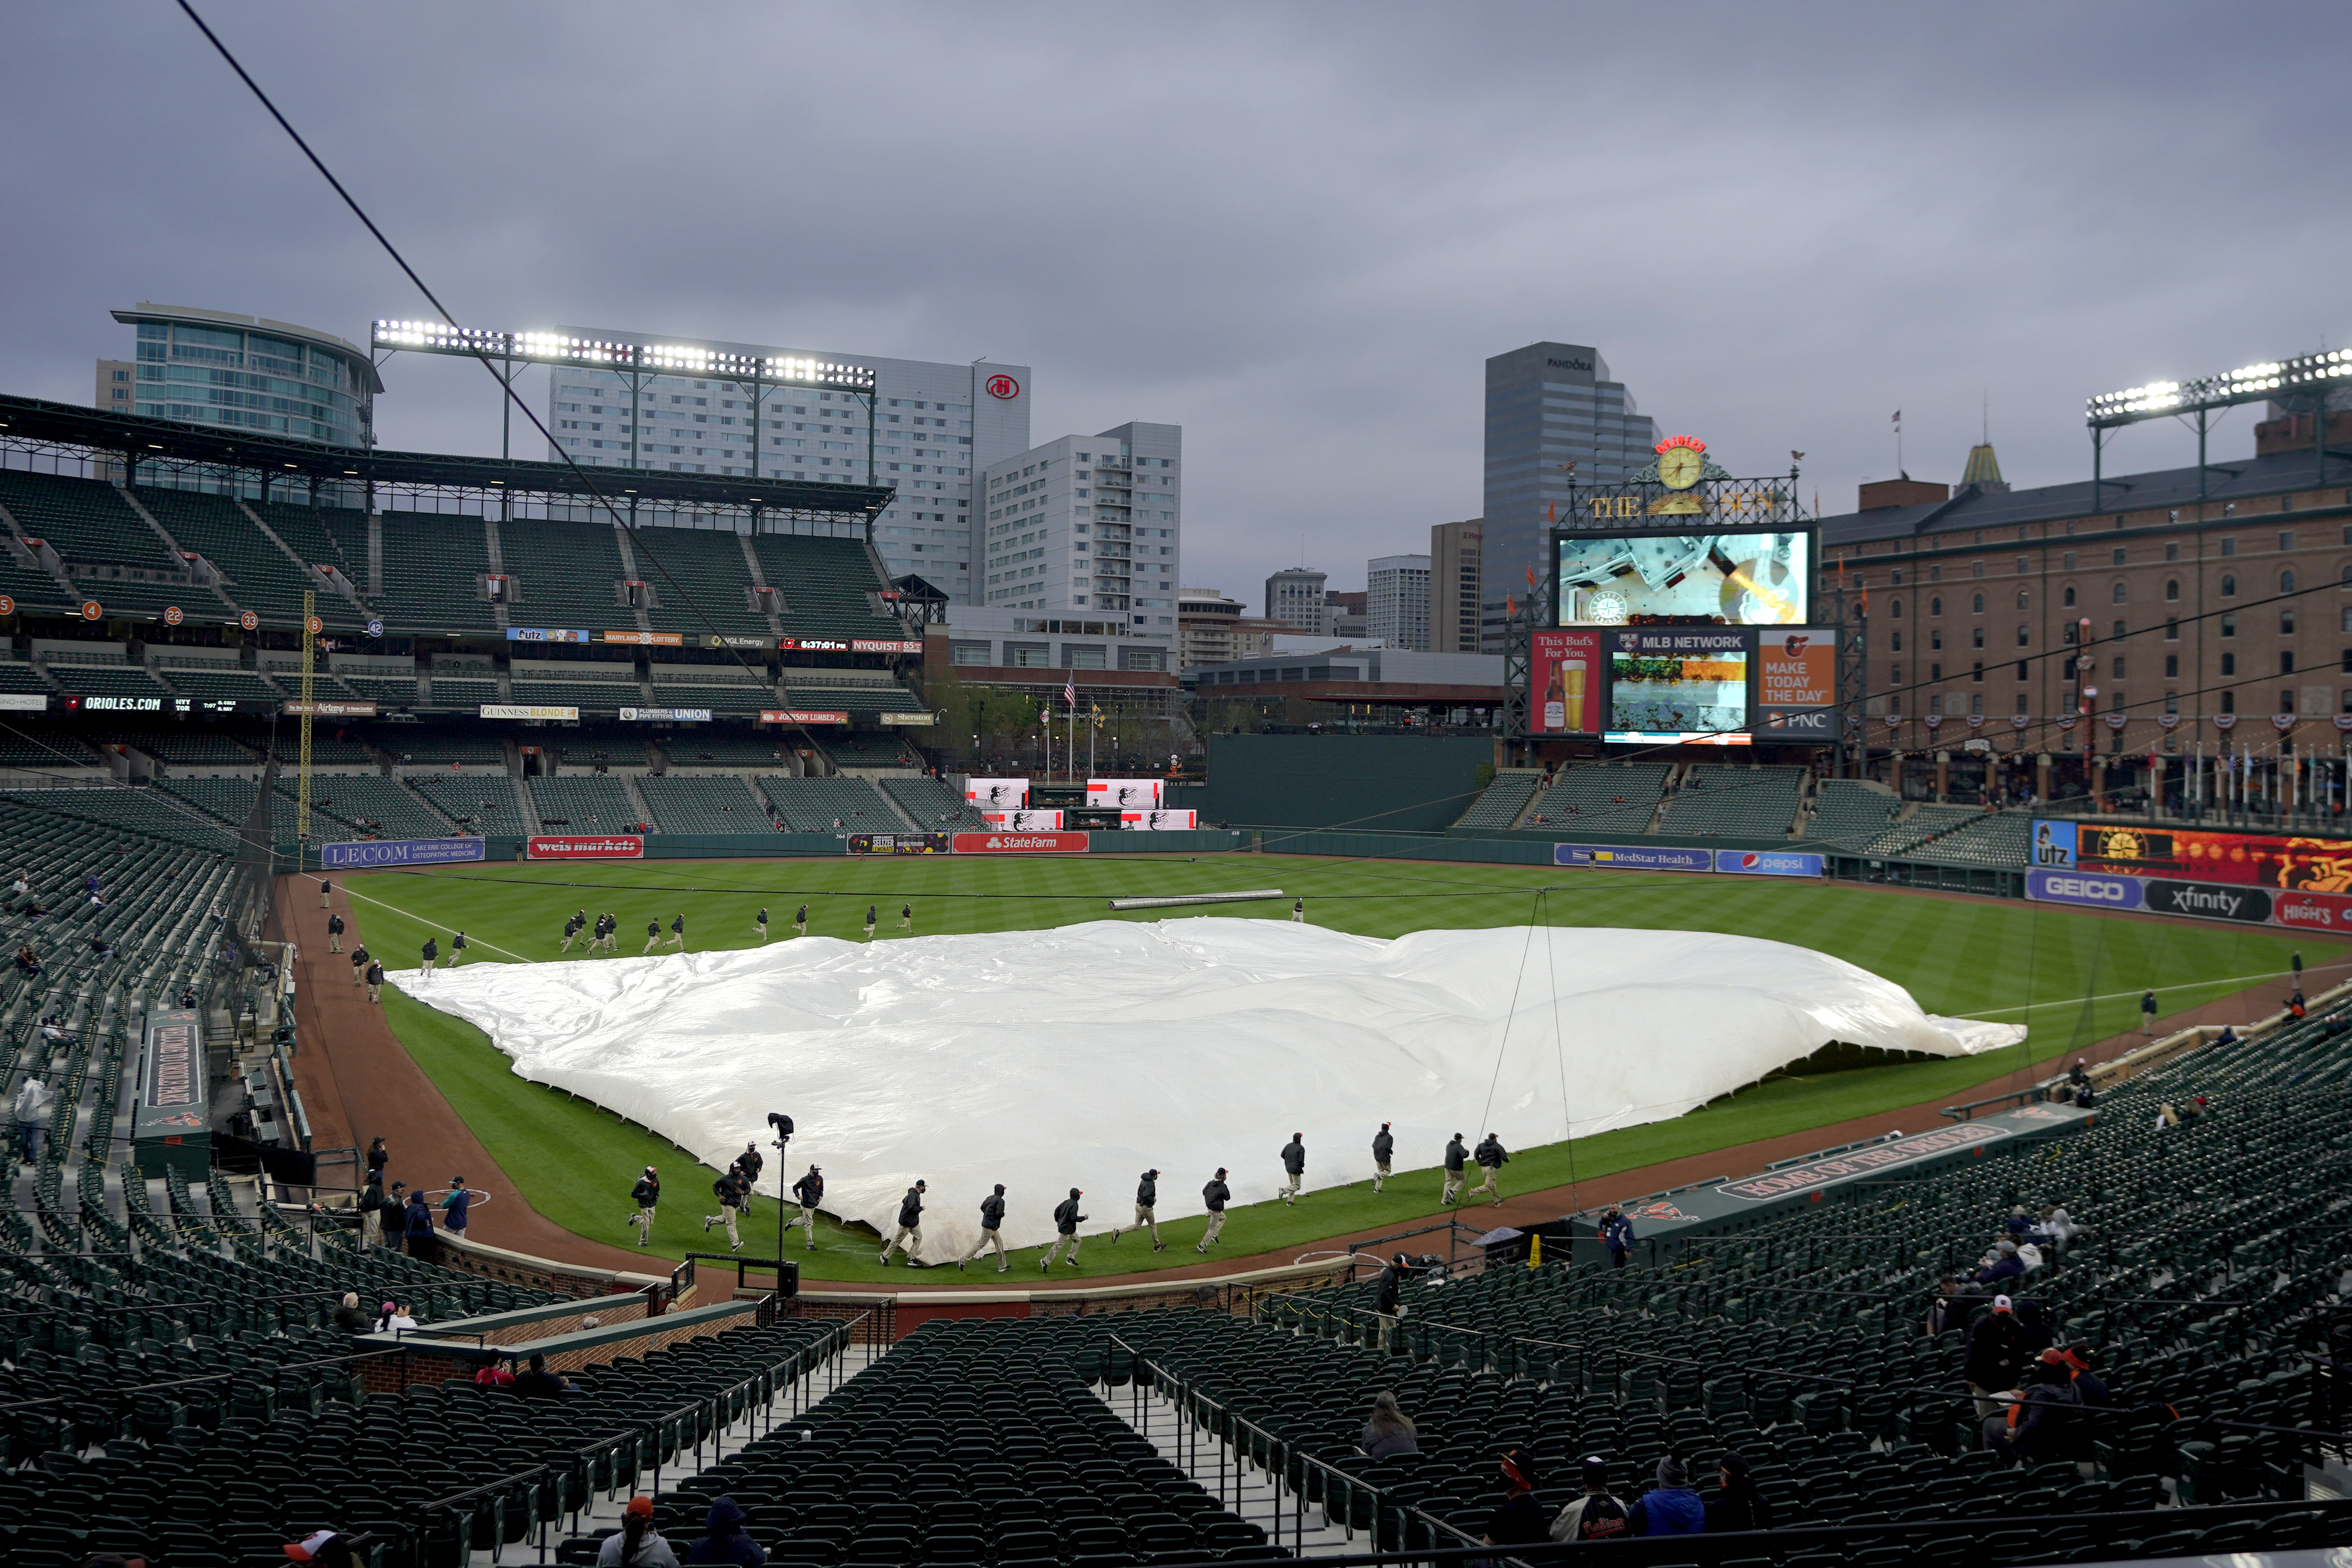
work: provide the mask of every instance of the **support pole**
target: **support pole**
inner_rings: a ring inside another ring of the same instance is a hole
[[[296,836],[299,870],[309,837],[312,784],[312,745],[315,700],[314,675],[317,639],[311,629],[316,612],[315,590],[306,589],[303,594],[299,675],[300,703]]]

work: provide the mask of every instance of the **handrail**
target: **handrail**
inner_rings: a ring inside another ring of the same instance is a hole
[[[274,1380],[277,1374],[322,1366],[341,1365],[391,1355],[405,1355],[404,1348],[394,1348],[300,1362],[275,1363],[266,1367],[250,1367],[226,1372],[108,1389],[85,1391],[79,1395],[58,1395],[0,1403],[0,1412],[26,1409],[79,1397],[111,1395],[121,1396],[255,1376],[266,1371]]]

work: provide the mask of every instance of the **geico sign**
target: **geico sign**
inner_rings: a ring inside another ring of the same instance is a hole
[[[2103,879],[2096,880],[2080,878],[2049,878],[2044,883],[2051,892],[2060,897],[2077,898],[2092,901],[2109,901],[2121,903],[2129,901],[2129,891],[2124,885]]]

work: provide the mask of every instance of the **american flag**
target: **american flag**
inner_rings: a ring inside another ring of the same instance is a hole
[[[1065,696],[1066,705],[1074,710],[1076,705],[1076,694],[1074,679],[1066,679]]]

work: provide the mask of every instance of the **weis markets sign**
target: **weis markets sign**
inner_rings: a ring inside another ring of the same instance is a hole
[[[472,862],[485,860],[485,840],[478,836],[455,838],[350,841],[321,846],[321,866],[336,868]]]
[[[534,859],[639,859],[644,856],[644,837],[635,835],[614,835],[591,837],[562,836],[532,837],[527,840],[528,857]]]

